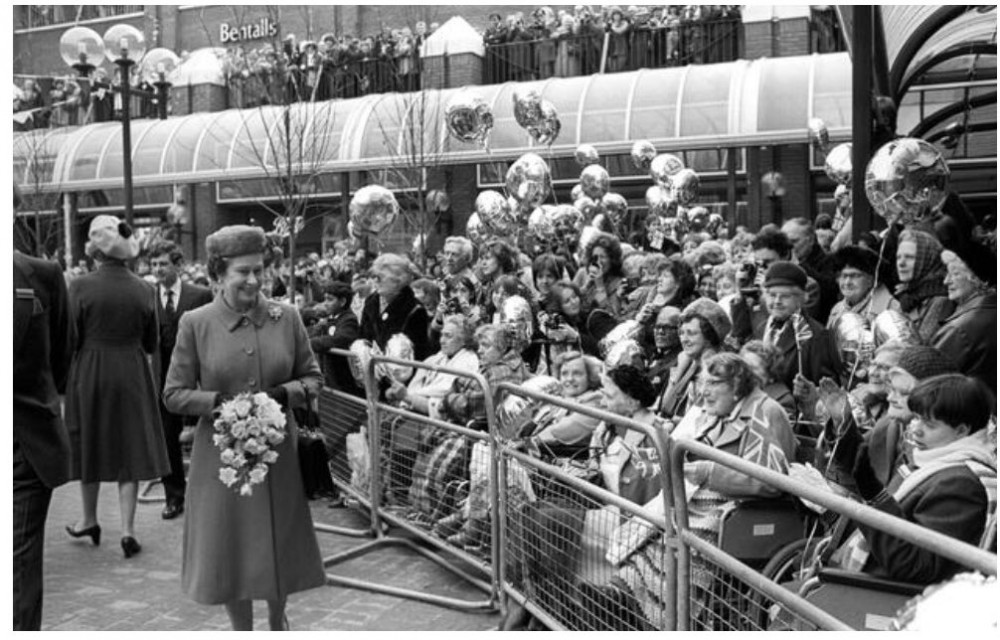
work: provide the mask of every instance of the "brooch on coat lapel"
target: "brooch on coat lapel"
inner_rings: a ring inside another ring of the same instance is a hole
[[[328,336],[332,337],[335,335],[336,327],[334,326],[330,326],[327,332]]]
[[[388,312],[383,312],[381,315],[382,322],[383,321],[387,321],[389,316]]]
[[[280,306],[274,305],[270,305],[268,309],[268,314],[273,321],[276,322],[283,316],[283,312]]]

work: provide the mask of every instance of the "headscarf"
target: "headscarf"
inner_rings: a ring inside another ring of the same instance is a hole
[[[910,241],[914,242],[917,248],[913,277],[910,282],[897,285],[896,296],[904,313],[908,313],[929,298],[947,295],[947,289],[943,282],[948,270],[940,257],[944,247],[934,236],[926,232],[908,228],[900,234],[899,243]]]

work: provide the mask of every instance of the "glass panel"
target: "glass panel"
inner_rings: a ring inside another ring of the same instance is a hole
[[[182,123],[165,151],[163,159],[163,172],[168,173],[186,172],[192,170],[195,160],[194,155],[196,146],[203,133],[214,130],[213,120],[219,119],[220,113],[203,113],[182,117]]]
[[[517,88],[523,91],[531,89],[541,92],[544,86],[544,82],[531,82],[529,83],[522,83],[516,87],[512,84],[505,84],[500,87],[493,107],[494,119],[494,126],[489,143],[489,148],[495,150],[528,147],[531,140],[527,133],[519,126],[514,118],[513,109],[513,91]]]
[[[238,128],[241,126],[243,117],[237,109],[226,112],[211,124],[211,127],[204,132],[200,147],[197,151],[198,155],[195,159],[195,170],[207,171],[227,169],[229,160],[229,152]]]
[[[108,141],[108,137],[116,131],[120,137],[120,123],[103,123],[98,125],[91,125],[88,132],[84,133],[85,138],[76,149],[68,175],[69,180],[87,180],[96,178],[97,167],[103,147]]]
[[[283,120],[285,107],[261,107],[252,109],[242,110],[244,121],[232,143],[232,151],[227,168],[264,167],[275,166],[272,146],[284,146],[287,141]],[[291,124],[290,129],[294,135],[295,125]],[[284,156],[284,151],[279,155]]]
[[[852,118],[851,96],[852,68],[848,54],[844,53],[839,55],[821,56],[813,58],[815,62],[813,86],[813,116],[822,119],[830,127],[851,126]],[[766,93],[761,92],[761,106],[766,107],[773,104]],[[797,89],[804,94],[808,87],[804,84]]]
[[[413,104],[413,100],[406,100],[402,95],[386,94],[374,106],[373,111],[367,122],[363,136],[360,158],[400,158],[401,152],[400,132],[402,125],[406,120]]]
[[[586,79],[572,78],[570,79],[554,79],[548,84],[542,97],[552,103],[558,113],[561,126],[561,132],[555,142],[557,144],[577,144],[576,135],[578,123],[578,116],[580,95],[586,83]],[[582,142],[589,142],[588,133],[584,128]]]
[[[680,133],[682,137],[703,135],[724,134],[728,132],[728,111],[731,75],[736,66],[732,64],[690,67],[684,89],[680,116]]]
[[[971,10],[954,19],[932,36],[930,40],[924,43],[907,66],[908,72],[917,68],[938,54],[958,45],[969,44],[977,42],[989,42],[996,43],[997,23],[995,9],[984,13],[975,10]],[[979,56],[992,68],[996,68],[996,60],[995,56]],[[904,75],[904,82],[909,74]]]
[[[676,98],[683,72],[680,68],[647,72],[640,77],[633,99],[630,130],[627,134],[629,140],[675,138]]]
[[[584,99],[580,143],[592,143],[610,141],[621,141],[625,133],[625,119],[628,96],[635,78],[635,74],[611,74],[602,76],[596,76]]]
[[[768,60],[762,67],[758,91],[758,131],[762,132],[800,128],[804,129],[808,121],[808,95],[809,61],[805,58],[781,58]]]
[[[140,138],[133,133],[133,175],[159,175],[161,169],[160,165],[164,147],[171,134],[178,126],[178,122],[167,120],[157,120],[151,122],[145,134]]]

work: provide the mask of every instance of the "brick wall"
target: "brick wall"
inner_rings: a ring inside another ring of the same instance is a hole
[[[422,86],[426,89],[437,89],[452,88],[480,84],[482,80],[483,66],[483,59],[477,55],[469,53],[456,55],[427,57],[423,61]]]
[[[806,55],[810,53],[810,34],[809,19],[798,17],[784,20],[772,20],[744,23],[745,58],[751,60],[763,57],[773,57]]]

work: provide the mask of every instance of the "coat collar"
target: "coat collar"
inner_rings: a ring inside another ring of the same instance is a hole
[[[221,292],[215,298],[214,303],[220,318],[226,328],[231,332],[248,323],[253,323],[257,328],[261,328],[273,313],[283,313],[287,311],[280,305],[268,300],[262,295],[258,295],[257,304],[244,314],[233,310],[225,301]]]
[[[754,413],[762,400],[768,396],[759,387],[737,403],[730,414],[724,418],[713,417],[706,413],[701,414],[704,421],[698,427],[696,439],[702,440],[714,431],[716,435],[708,443],[714,447],[719,448],[739,440],[749,425]]]
[[[950,317],[945,322],[951,321],[961,316],[971,313],[980,309],[996,309],[996,292],[991,290],[981,295],[978,295],[958,306]]]

